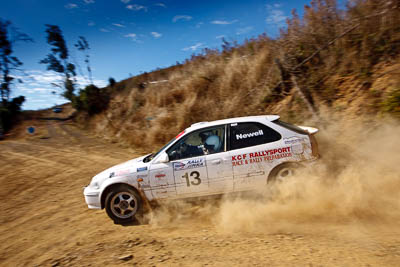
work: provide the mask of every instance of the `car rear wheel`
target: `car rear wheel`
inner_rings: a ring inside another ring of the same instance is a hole
[[[268,183],[281,183],[286,180],[291,178],[294,177],[297,171],[300,166],[299,164],[291,163],[285,163],[283,164],[278,166],[274,169],[273,169],[268,178]]]
[[[106,197],[105,205],[106,211],[109,217],[117,224],[127,224],[132,223],[136,221],[136,216],[140,216],[142,211],[142,201],[140,196],[135,190],[128,186],[124,185],[120,185],[111,189],[108,193]]]

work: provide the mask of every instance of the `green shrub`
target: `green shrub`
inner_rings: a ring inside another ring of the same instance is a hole
[[[114,87],[115,83],[116,85],[116,80],[114,78],[110,77],[109,80],[109,85],[110,87]]]
[[[381,106],[383,111],[385,112],[392,113],[398,116],[400,116],[400,88],[397,88],[388,94],[386,98],[382,101]]]
[[[73,102],[74,107],[78,110],[86,111],[90,115],[92,115],[100,112],[106,109],[108,105],[110,98],[108,93],[104,90],[100,89],[94,85],[88,85],[82,90],[80,90],[79,95]]]
[[[11,129],[11,128],[17,121],[18,114],[20,114],[21,108],[22,105],[25,100],[25,96],[20,96],[15,98],[14,98],[10,101],[5,101],[0,102],[0,133],[5,132],[6,132]]]

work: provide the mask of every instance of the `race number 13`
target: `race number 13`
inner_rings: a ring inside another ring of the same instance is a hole
[[[187,173],[186,173],[181,177],[186,179],[186,183],[188,187],[191,185],[199,185],[201,184],[200,173],[196,171],[194,171],[190,173],[190,175]]]

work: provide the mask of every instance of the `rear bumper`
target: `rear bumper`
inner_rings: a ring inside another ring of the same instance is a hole
[[[97,190],[88,186],[84,188],[84,195],[86,203],[87,204],[89,209],[101,209],[100,194],[101,193]]]

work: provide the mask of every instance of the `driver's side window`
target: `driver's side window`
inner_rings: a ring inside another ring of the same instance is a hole
[[[191,133],[184,137],[169,149],[167,151],[168,156],[171,161],[176,160],[199,156],[221,152],[225,150],[224,139],[225,141],[225,126],[218,126],[215,127],[204,129]]]

